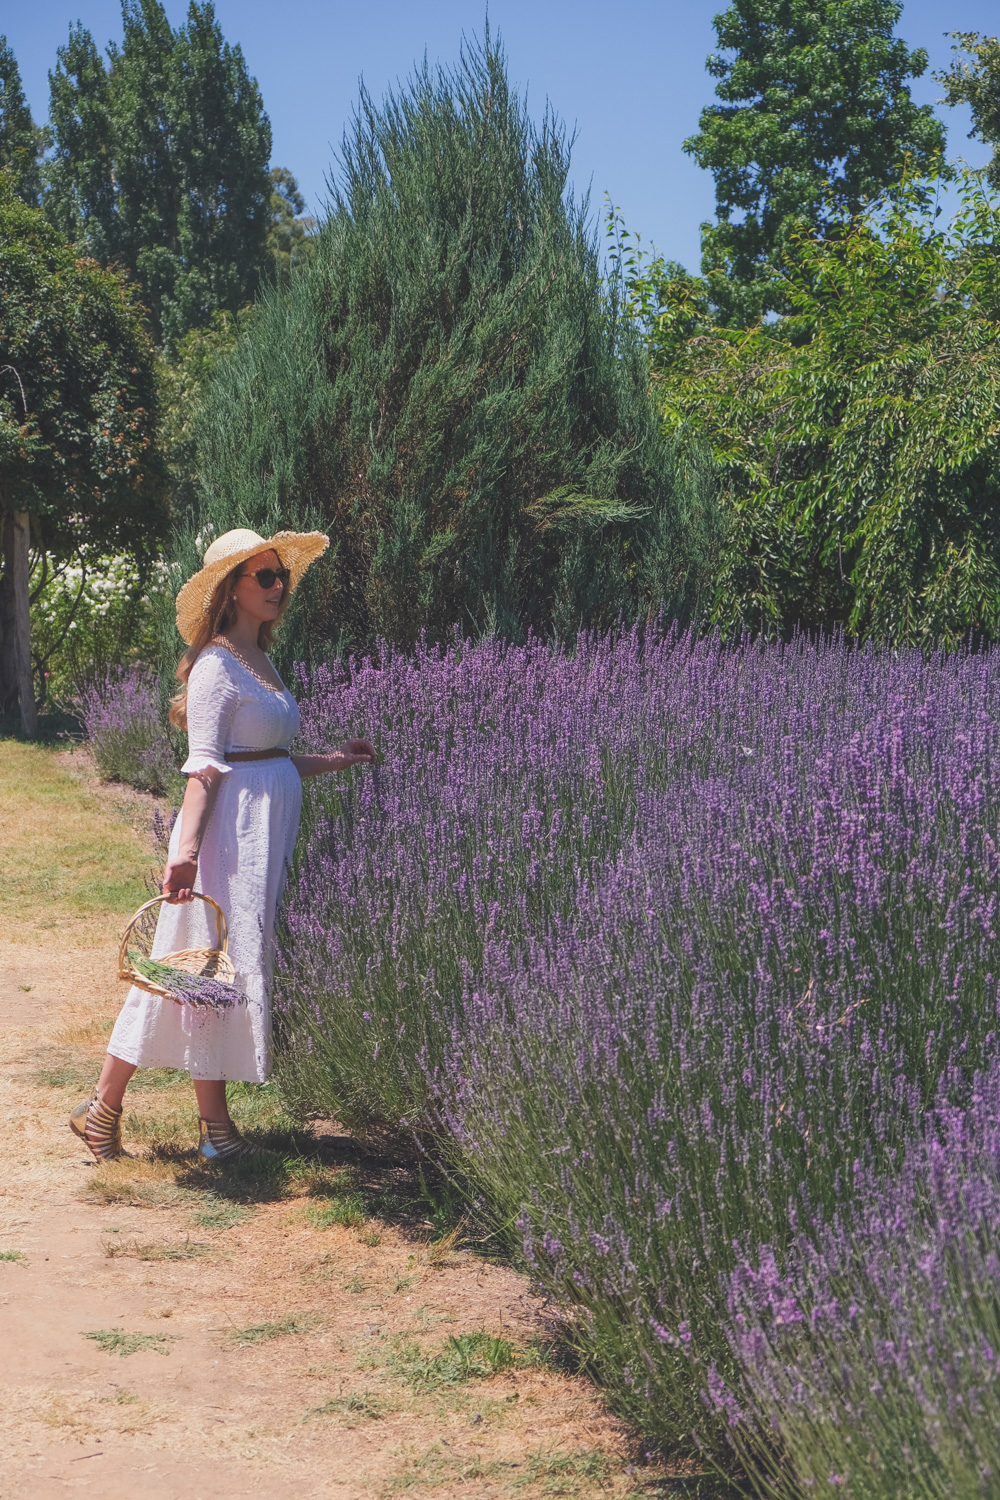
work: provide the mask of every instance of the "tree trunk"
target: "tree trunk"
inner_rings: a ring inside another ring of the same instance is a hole
[[[0,718],[12,717],[17,711],[18,699],[14,650],[14,619],[11,552],[12,546],[12,524],[10,515],[0,504]]]
[[[10,593],[12,649],[8,651],[6,637],[4,643],[4,656],[11,665],[20,713],[21,729],[25,737],[31,739],[37,736],[37,717],[34,690],[31,654],[29,593],[29,550],[30,526],[28,513],[12,510],[7,513],[4,527],[5,565]]]

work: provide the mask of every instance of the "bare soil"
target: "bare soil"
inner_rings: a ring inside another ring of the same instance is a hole
[[[0,928],[0,1115],[5,1165],[0,1190],[0,1498],[42,1500],[68,1493],[206,1500],[237,1494],[358,1500],[410,1492],[421,1497],[693,1494],[681,1474],[638,1463],[634,1444],[587,1379],[562,1369],[545,1309],[512,1267],[487,1260],[440,1220],[410,1169],[364,1155],[332,1122],[297,1131],[270,1090],[244,1090],[236,1104],[244,1129],[270,1149],[244,1172],[213,1170],[196,1160],[196,1116],[187,1077],[162,1070],[139,1075],[127,1101],[127,1161],[98,1167],[67,1128],[68,1110],[91,1090],[122,991],[115,978],[117,941],[127,903],[156,854],[145,833],[152,801],[97,785],[86,759],[9,746],[0,742],[0,830],[5,868],[22,870],[17,917]],[[119,885],[101,905],[65,896],[88,842],[117,849]],[[32,798],[32,765],[40,782],[62,776],[75,822],[61,846]]]

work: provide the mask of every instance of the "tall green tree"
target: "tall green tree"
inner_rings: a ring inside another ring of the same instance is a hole
[[[675,341],[656,381],[668,426],[697,431],[712,445],[732,526],[715,590],[714,618],[728,635],[750,630],[784,636],[799,626],[897,645],[956,646],[973,633],[1000,640],[1000,431],[996,417],[1000,370],[1000,199],[985,190],[974,173],[962,178],[962,209],[948,229],[941,229],[918,185],[836,226],[828,237],[805,233],[789,247],[786,290],[796,314],[767,329],[703,331],[685,342],[678,336],[692,310],[680,282],[673,283],[678,305],[662,314],[666,339],[673,321]]]
[[[30,639],[29,591],[44,584],[51,559],[73,557],[82,541],[111,553],[129,552],[145,564],[155,556],[167,526],[161,453],[155,438],[157,400],[154,349],[132,289],[121,274],[80,258],[42,213],[19,200],[10,174],[0,171],[0,537],[3,541],[0,580],[0,713],[19,712],[24,733],[34,733],[36,701]]]
[[[970,138],[977,138],[994,148],[994,155],[986,170],[991,186],[1000,189],[1000,39],[975,33],[953,32],[957,56],[950,69],[933,76],[945,87],[945,102],[951,105],[968,104],[973,118]]]
[[[45,209],[50,219],[63,237],[103,264],[119,258],[119,229],[112,107],[110,81],[105,65],[90,33],[79,23],[70,26],[68,43],[58,49],[56,69],[49,74],[52,151],[45,165]]]
[[[257,85],[248,72],[240,47],[225,42],[212,3],[190,3],[186,23],[174,31],[159,0],[123,0],[123,41],[109,48],[106,65],[84,27],[74,26],[50,76],[53,155],[47,174],[46,209],[61,232],[101,260],[116,259],[136,277],[157,338],[172,348],[190,328],[207,325],[216,311],[234,312],[254,296],[268,263],[267,237],[272,214],[268,165],[272,135]]]
[[[20,198],[34,207],[38,205],[41,189],[41,178],[39,162],[45,135],[34,123],[24,92],[17,62],[5,36],[0,35],[0,169],[8,171]]]
[[[271,195],[270,200],[271,218],[267,243],[275,275],[279,282],[286,282],[292,271],[302,265],[312,253],[317,223],[313,217],[305,215],[305,203],[294,176],[287,168],[275,167],[270,172]]]
[[[710,474],[697,458],[666,443],[650,398],[648,363],[615,294],[608,295],[586,208],[568,194],[569,153],[563,130],[551,116],[535,127],[509,83],[501,47],[491,37],[466,47],[454,71],[418,71],[408,88],[377,105],[366,92],[341,148],[341,180],[310,264],[261,303],[212,379],[201,429],[199,471],[205,494],[185,561],[195,561],[194,532],[239,525],[319,527],[332,535],[330,554],[311,572],[297,605],[299,627],[284,636],[290,655],[385,637],[409,645],[423,631],[571,632],[660,609],[689,615],[705,576],[716,511]]]
[[[921,76],[928,63],[923,49],[910,50],[893,32],[902,10],[901,0],[735,0],[713,20],[720,50],[706,62],[720,101],[702,110],[699,133],[685,141],[684,149],[715,176],[717,222],[702,226],[703,269],[723,323],[747,326],[769,310],[787,311],[778,269],[792,237],[803,220],[821,232],[903,177],[906,167],[919,176],[944,148],[945,131],[929,105],[914,105],[906,81]]]

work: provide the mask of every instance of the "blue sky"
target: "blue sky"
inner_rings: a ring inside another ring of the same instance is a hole
[[[490,0],[490,23],[504,38],[512,78],[527,89],[531,113],[540,116],[547,98],[577,133],[572,179],[579,190],[589,186],[596,211],[606,191],[644,241],[697,270],[700,221],[713,216],[713,180],[686,156],[680,143],[697,129],[699,111],[714,95],[704,64],[713,42],[712,19],[723,0],[618,0],[614,5],[583,0]],[[273,128],[273,162],[292,169],[312,206],[320,205],[333,156],[356,97],[360,75],[377,97],[427,52],[432,62],[456,59],[462,34],[481,31],[486,9],[481,0],[416,3],[412,0],[285,0],[216,0],[217,13],[228,41],[239,42],[260,86]],[[120,36],[119,0],[35,0],[19,7],[6,0],[0,6],[0,27],[15,51],[36,120],[48,116],[48,71],[72,21],[82,20],[101,46]],[[897,30],[911,47],[924,46],[931,57],[928,73],[911,87],[917,102],[934,102],[941,94],[929,71],[947,65],[952,51],[944,29],[997,33],[997,0],[909,0]],[[941,109],[949,128],[949,153],[979,164],[987,158],[985,147],[965,139],[969,124],[966,112]],[[167,0],[166,9],[174,25],[186,15],[186,0]]]

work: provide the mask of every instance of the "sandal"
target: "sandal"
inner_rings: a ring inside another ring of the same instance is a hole
[[[70,1128],[84,1141],[98,1162],[112,1161],[126,1155],[121,1138],[122,1109],[114,1110],[95,1092],[91,1099],[84,1101],[73,1110],[69,1119]]]
[[[244,1138],[231,1120],[223,1122],[211,1121],[200,1118],[198,1155],[206,1160],[230,1159],[236,1157],[247,1157],[255,1154],[257,1148]]]

